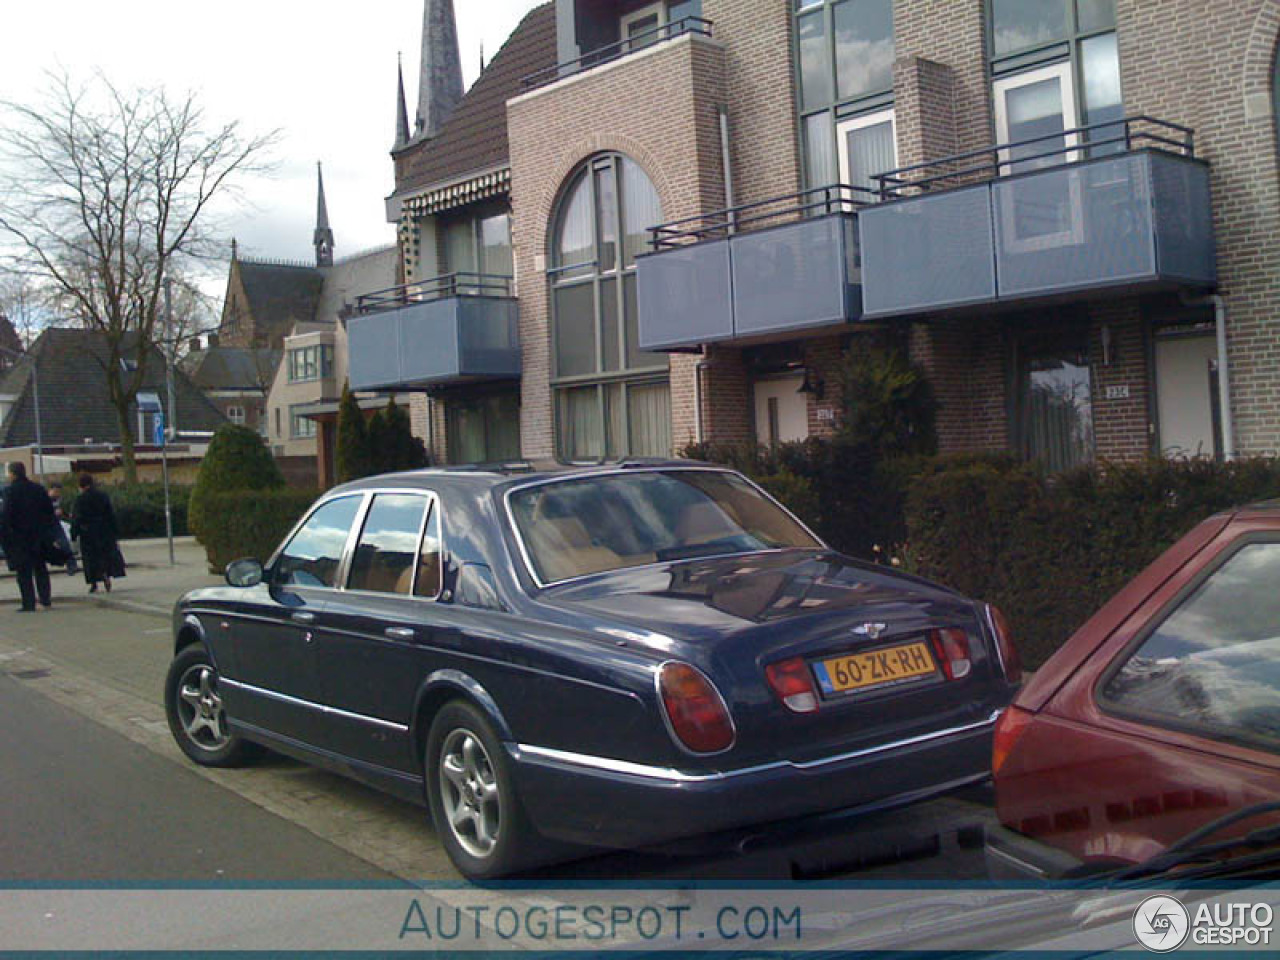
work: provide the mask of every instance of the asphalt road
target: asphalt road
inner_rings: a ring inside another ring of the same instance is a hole
[[[0,882],[219,882],[396,881],[394,877],[231,792],[26,688],[21,680],[0,674]]]

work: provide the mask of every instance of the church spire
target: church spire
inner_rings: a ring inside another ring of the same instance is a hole
[[[463,96],[463,84],[453,0],[425,0],[422,42],[422,56],[418,106],[414,137],[433,137],[439,132]]]
[[[333,260],[334,236],[329,224],[321,164],[317,162],[318,189],[317,202],[317,216],[314,240],[316,255],[316,263],[318,267],[332,266]]]
[[[408,144],[410,137],[403,73],[402,57],[398,54],[398,63],[397,67],[398,79],[397,114],[395,139],[393,150],[399,150]]]

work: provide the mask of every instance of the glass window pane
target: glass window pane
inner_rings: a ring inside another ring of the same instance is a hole
[[[644,369],[658,367],[666,367],[669,362],[665,353],[644,351],[639,348],[637,279],[633,273],[624,277],[624,305],[626,313],[627,363],[628,369]]]
[[[601,327],[604,359],[603,371],[617,371],[622,369],[621,344],[621,333],[619,325],[618,283],[617,279],[605,279],[600,282],[600,301],[602,322]]]
[[[833,7],[836,48],[836,69],[839,99],[843,100],[891,89],[893,84],[894,41],[892,0],[846,0]]]
[[[668,383],[631,385],[628,390],[629,424],[629,455],[637,457],[668,457],[672,454],[671,437],[670,389]]]
[[[896,149],[892,119],[887,118],[882,121],[846,130],[845,143],[850,185],[873,190],[878,188],[878,183],[872,179],[872,175],[886,172],[896,167]]]
[[[1022,413],[1022,443],[1024,456],[1043,465],[1049,471],[1058,472],[1092,461],[1094,448],[1090,367],[1086,357],[1080,354],[1058,352],[1028,356],[1023,369]]]
[[[639,165],[623,157],[621,161],[624,237],[624,264],[631,267],[637,255],[647,250],[649,238],[648,228],[661,224],[663,220],[660,200],[651,182]]]
[[[445,238],[445,255],[446,261],[444,273],[478,273],[474,229],[474,222],[470,219],[453,222],[446,227]]]
[[[336,585],[337,572],[349,533],[361,503],[361,497],[345,497],[329,502],[315,511],[282,552],[276,563],[273,576],[276,583],[300,586],[332,587]]]
[[[556,376],[573,376],[597,372],[597,355],[596,324],[593,283],[587,282],[555,290]]]
[[[482,249],[482,258],[481,273],[509,277],[513,275],[513,264],[509,215],[503,214],[480,220],[480,230]]]
[[[1076,0],[1078,29],[1082,34],[1115,27],[1115,0]]]
[[[483,411],[478,403],[449,401],[447,405],[448,413],[448,445],[450,462],[454,464],[464,464],[484,462],[488,459],[486,455],[486,425]]]
[[[439,595],[442,587],[443,570],[440,511],[433,506],[424,534],[419,557],[419,567],[414,587],[414,595],[419,597],[433,598]]]
[[[599,272],[607,272],[616,269],[618,252],[618,217],[616,175],[612,165],[595,173],[596,180],[599,247]]]
[[[604,429],[598,387],[590,386],[559,391],[560,404],[559,419],[562,456],[570,460],[598,460],[604,456]]]
[[[674,0],[668,4],[668,22],[673,24],[688,18],[702,18],[702,0]]]
[[[570,191],[568,198],[562,206],[555,250],[557,268],[594,262],[594,233],[592,219],[590,181],[584,175]],[[561,279],[591,271],[587,270],[574,273],[567,272],[560,274]]]
[[[518,394],[511,393],[500,395],[490,398],[486,414],[488,418],[487,429],[488,446],[486,459],[492,462],[519,460],[521,455],[520,438],[520,407]]]
[[[832,185],[838,180],[835,150],[835,141],[831,113],[824,112],[804,118],[803,122],[806,152],[806,172],[810,188]]]
[[[623,385],[619,383],[603,384],[606,420],[605,441],[605,456],[609,459],[617,459],[626,454],[623,445],[626,435],[624,419]]]
[[[828,104],[832,98],[832,73],[829,61],[824,12],[820,9],[798,18],[799,50],[801,77],[801,96],[803,108],[807,109]]]
[[[1058,77],[1051,77],[1009,89],[1004,93],[1009,142],[1032,140],[1036,142],[1012,148],[1009,152],[1013,159],[1036,156],[1063,149],[1066,145],[1065,137],[1053,136],[1067,130],[1061,82]],[[1060,153],[1053,156],[1014,165],[1013,170],[1034,169],[1065,162],[1065,155]]]
[[[1259,543],[1244,547],[1198,588],[1141,646],[1106,685],[1105,696],[1116,705],[1182,725],[1190,724],[1211,736],[1254,741],[1271,750],[1280,749],[1280,592],[1274,588],[1280,577],[1280,543]]]
[[[1086,125],[1108,124],[1108,126],[1089,132],[1088,137],[1092,142],[1124,137],[1123,124],[1110,125],[1124,118],[1124,109],[1122,100],[1116,35],[1112,33],[1091,38],[1081,43],[1081,55],[1084,78],[1084,113]],[[1090,156],[1097,156],[1124,151],[1123,141],[1090,149]]]
[[[415,557],[418,549],[418,539],[427,502],[424,496],[380,494],[375,497],[368,514],[352,560],[347,589],[406,595],[411,593]]]
[[[1069,32],[1067,0],[992,0],[994,54],[999,56],[1030,48],[1042,46],[1069,38]]]

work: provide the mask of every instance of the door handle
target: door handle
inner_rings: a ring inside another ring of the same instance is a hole
[[[387,638],[398,640],[413,640],[416,634],[413,629],[405,627],[389,627],[385,629],[384,634]]]
[[[315,614],[310,612],[302,611],[292,613],[291,618],[296,622],[309,624],[315,622]]]

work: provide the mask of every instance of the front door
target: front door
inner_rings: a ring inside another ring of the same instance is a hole
[[[1157,402],[1160,449],[1163,456],[1217,456],[1221,453],[1217,400],[1217,349],[1215,335],[1197,333],[1188,335],[1166,334],[1157,337],[1155,347]]]
[[[754,397],[757,439],[761,444],[770,445],[787,442],[805,440],[809,436],[807,396],[799,391],[804,381],[803,374],[776,377],[757,381],[754,388]]]
[[[269,583],[259,590],[267,596],[248,616],[229,618],[234,674],[223,681],[229,715],[237,720],[301,743],[316,745],[321,738],[320,701],[315,656],[315,640],[322,610],[337,584],[349,534],[363,502],[361,494],[331,500],[314,511],[274,562]]]

